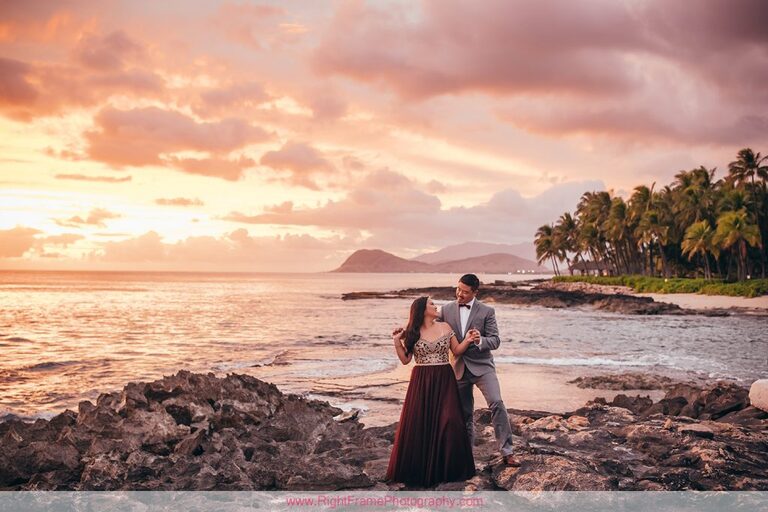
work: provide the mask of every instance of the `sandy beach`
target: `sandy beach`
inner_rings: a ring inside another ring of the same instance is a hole
[[[622,390],[584,389],[568,382],[578,377],[596,375],[593,370],[517,364],[497,364],[497,374],[499,378],[503,399],[507,408],[563,413],[575,410],[597,397],[602,397],[610,401],[618,394],[650,396],[655,402],[664,396],[663,390]],[[398,420],[413,365],[400,366],[393,371],[373,374],[362,379],[336,379],[332,382],[318,383],[312,394],[323,396],[337,394],[347,400],[354,393],[359,393],[359,399],[346,402],[345,408],[359,408],[364,411],[359,420],[368,427],[388,425]],[[479,390],[475,388],[475,409],[486,407],[485,400]]]
[[[675,304],[687,309],[729,309],[752,310],[759,312],[764,312],[768,311],[768,296],[764,296],[752,298],[724,296],[716,296],[696,294],[667,294],[644,293],[635,295],[649,297],[658,302],[663,302]]]

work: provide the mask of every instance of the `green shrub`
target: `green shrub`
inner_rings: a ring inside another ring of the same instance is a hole
[[[553,282],[582,282],[599,285],[620,286],[627,286],[639,293],[696,293],[708,295],[717,295],[751,297],[755,297],[768,294],[768,279],[755,279],[746,281],[727,283],[720,279],[663,278],[634,275],[624,275],[620,276],[557,276],[553,278]]]

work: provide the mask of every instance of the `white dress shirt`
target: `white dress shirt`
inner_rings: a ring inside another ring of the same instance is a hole
[[[461,331],[462,339],[466,335],[468,320],[471,312],[471,308],[474,307],[475,299],[473,298],[470,302],[466,303],[471,307],[469,308],[459,306],[460,322]]]

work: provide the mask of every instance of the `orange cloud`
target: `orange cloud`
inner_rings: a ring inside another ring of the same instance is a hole
[[[151,231],[141,236],[118,242],[106,242],[102,250],[91,255],[92,262],[96,263],[122,266],[178,269],[256,271],[326,271],[337,265],[341,254],[350,250],[355,241],[337,237],[321,239],[306,235],[285,235],[273,237],[251,237],[246,230],[241,228],[220,237],[203,236],[187,238],[176,243],[164,243],[158,233]]]
[[[164,158],[165,162],[187,173],[219,178],[232,181],[238,180],[244,175],[244,171],[255,166],[256,162],[250,158],[242,156],[236,159],[213,158],[201,159],[169,157]]]
[[[37,98],[38,94],[37,90],[33,87],[28,78],[31,72],[31,67],[27,64],[17,60],[12,59],[0,58],[0,106],[23,106],[32,104]]]
[[[87,225],[101,227],[106,227],[105,220],[120,218],[122,215],[99,208],[94,208],[85,219],[79,216],[75,216],[65,220],[54,220],[59,225],[65,227],[81,227]]]
[[[47,236],[38,240],[38,244],[41,246],[48,245],[53,245],[66,247],[80,240],[85,239],[85,237],[81,235],[75,234],[62,234],[60,235]]]
[[[121,178],[106,176],[91,176],[79,174],[56,174],[54,179],[65,180],[88,181],[94,182],[121,183],[129,182],[133,179],[131,176],[119,177]]]
[[[451,244],[457,241],[481,239],[490,242],[509,242],[510,238],[523,240],[530,239],[538,226],[549,222],[577,203],[580,196],[587,190],[604,190],[604,183],[595,181],[561,183],[534,197],[525,199],[517,190],[508,189],[497,192],[486,202],[470,207],[442,208],[440,200],[423,189],[435,188],[436,184],[421,185],[398,173],[386,170],[379,170],[368,175],[354,185],[345,198],[314,208],[295,208],[291,203],[267,207],[263,213],[254,216],[232,211],[224,220],[249,224],[266,224],[288,226],[313,226],[330,229],[365,231],[371,234],[366,243],[371,246],[399,250],[409,247],[419,248],[424,246],[427,239],[433,244]]]
[[[223,155],[252,143],[268,140],[271,136],[262,129],[251,125],[242,119],[229,118],[216,122],[199,122],[179,112],[152,107],[131,110],[103,109],[95,118],[97,129],[86,133],[85,138],[88,145],[87,152],[90,158],[116,166],[139,166],[171,164],[186,172],[228,179],[236,179],[241,176],[242,170],[253,165],[251,159],[228,160],[222,159]],[[163,154],[186,150],[204,151],[216,155],[217,159],[199,160],[174,157]]]
[[[201,200],[197,198],[193,199],[178,197],[180,198],[159,198],[155,200],[155,203],[159,205],[178,206],[203,206],[204,204]]]
[[[73,11],[79,5],[87,5],[87,3],[70,0],[62,0],[54,2],[43,0],[26,0],[22,2],[9,1],[0,3],[0,41],[10,41],[27,40],[43,42],[48,42],[54,40],[67,40],[75,34],[89,26],[92,22],[86,17],[80,16]]]
[[[23,256],[26,252],[36,246],[37,242],[35,235],[42,233],[41,231],[31,228],[18,226],[8,230],[0,230],[0,258],[19,257]]]

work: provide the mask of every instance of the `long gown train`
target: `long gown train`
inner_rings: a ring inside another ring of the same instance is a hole
[[[413,370],[403,406],[387,473],[387,480],[404,483],[410,486],[430,487],[442,482],[466,480],[474,476],[475,470],[472,449],[461,412],[458,390],[454,373],[448,361],[448,354],[451,332],[430,343],[419,339],[414,348],[415,366]]]

